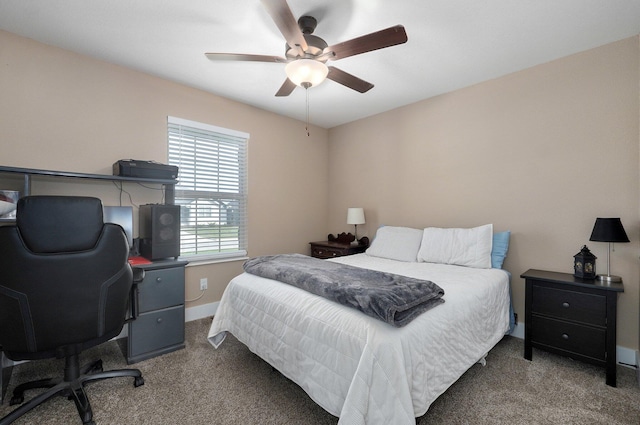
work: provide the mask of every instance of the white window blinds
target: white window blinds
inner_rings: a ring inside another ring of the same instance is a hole
[[[208,125],[173,117],[168,117],[168,134],[169,164],[179,167],[178,183],[175,189],[175,203],[181,207],[181,256],[192,260],[240,257],[246,256],[247,248],[247,146],[249,134]]]

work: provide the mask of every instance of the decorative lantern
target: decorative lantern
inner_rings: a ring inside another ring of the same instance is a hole
[[[592,254],[585,244],[581,250],[578,254],[574,255],[574,276],[579,278],[588,279],[595,279],[596,275],[596,256]]]

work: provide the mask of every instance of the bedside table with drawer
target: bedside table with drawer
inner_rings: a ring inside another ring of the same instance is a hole
[[[618,293],[625,291],[621,283],[609,283],[593,280],[577,278],[570,274],[531,269],[521,275],[525,280],[526,289],[525,296],[525,341],[524,358],[531,360],[533,347],[605,367],[607,385],[616,387],[616,314]]]
[[[318,242],[310,242],[311,248],[311,256],[317,258],[325,259],[361,253],[365,252],[369,245],[354,245],[329,241],[320,241]]]

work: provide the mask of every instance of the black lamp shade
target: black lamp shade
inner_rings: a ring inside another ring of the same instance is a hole
[[[597,218],[589,241],[612,242],[630,242],[622,224],[620,218]]]

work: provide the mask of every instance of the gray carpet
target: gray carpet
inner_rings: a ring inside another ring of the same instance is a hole
[[[296,424],[336,424],[338,420],[313,403],[298,386],[285,378],[231,336],[216,350],[205,340],[211,319],[203,319],[186,324],[186,349],[138,363],[146,382],[142,387],[134,388],[130,378],[118,378],[89,384],[88,391],[97,424]],[[475,365],[431,406],[427,414],[418,419],[420,424],[640,424],[640,389],[635,379],[635,370],[618,366],[618,388],[605,386],[604,369],[534,350],[533,361],[523,360],[523,340],[507,337],[494,348],[487,358],[487,366]],[[80,423],[73,402],[57,397],[13,423],[21,424],[71,425]],[[63,368],[60,360],[47,360],[18,365],[14,369],[9,391],[17,383],[58,373]],[[117,343],[111,342],[84,353],[83,358],[88,361],[99,357],[104,360],[105,369],[127,367]],[[6,399],[0,410],[1,417],[12,409]]]

